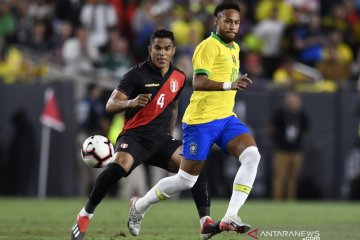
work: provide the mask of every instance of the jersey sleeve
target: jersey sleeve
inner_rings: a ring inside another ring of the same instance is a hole
[[[192,63],[193,61],[194,74],[205,74],[209,76],[211,73],[212,69],[215,59],[218,54],[218,50],[216,46],[212,45],[209,41],[205,41],[196,48],[193,56]]]
[[[133,69],[131,69],[123,76],[118,85],[116,88],[117,90],[122,92],[129,97],[131,96],[134,91],[136,87],[136,83],[137,79],[138,78],[134,77],[135,74]]]

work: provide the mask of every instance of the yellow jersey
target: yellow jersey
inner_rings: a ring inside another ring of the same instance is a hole
[[[239,55],[240,49],[238,44],[234,42],[231,47],[221,40],[218,35],[212,33],[211,36],[201,42],[196,48],[192,59],[194,71],[194,75],[201,73],[207,74],[208,79],[219,82],[232,82],[236,80],[238,76],[240,64],[239,63]],[[183,116],[183,122],[187,124],[197,124],[206,123],[214,120],[236,115],[233,111],[235,100],[236,90],[232,90],[228,91],[194,91],[191,97],[190,102]]]

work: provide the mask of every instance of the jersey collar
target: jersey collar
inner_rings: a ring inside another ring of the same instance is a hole
[[[146,60],[148,66],[149,66],[151,72],[155,73],[156,74],[157,74],[162,77],[161,72],[153,63],[154,62],[152,62],[150,57],[148,57],[147,62]],[[171,62],[169,68],[169,69],[167,73],[166,73],[164,77],[166,78],[168,76],[173,72],[173,68],[174,68]]]
[[[236,48],[234,42],[231,47],[227,46],[229,45],[223,41],[222,40],[216,33],[212,32],[211,33],[211,37],[215,38],[217,40],[222,44],[228,48],[233,49],[235,49]]]

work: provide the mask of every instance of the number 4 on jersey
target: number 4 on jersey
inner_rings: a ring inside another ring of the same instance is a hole
[[[165,103],[165,94],[160,94],[160,95],[157,101],[157,105],[161,106],[160,107],[160,108],[164,108],[163,107]]]

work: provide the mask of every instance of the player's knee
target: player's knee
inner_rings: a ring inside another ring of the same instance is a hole
[[[191,189],[194,185],[196,182],[198,178],[198,176],[194,176],[180,169],[179,168],[179,172],[177,174],[177,180],[179,184],[181,184],[183,190],[187,189]]]
[[[239,162],[240,160],[241,164],[245,164],[254,167],[258,168],[257,167],[260,161],[261,156],[259,152],[257,147],[253,146],[249,146],[251,147],[248,147],[241,153],[239,157]]]
[[[115,153],[113,162],[118,164],[119,165],[129,174],[126,175],[129,175],[131,171],[131,169],[134,163],[134,159],[133,158],[129,153],[123,152],[118,152],[116,153]]]
[[[208,181],[207,176],[204,170],[202,170],[199,175],[197,181],[197,183],[203,184],[207,184]]]

